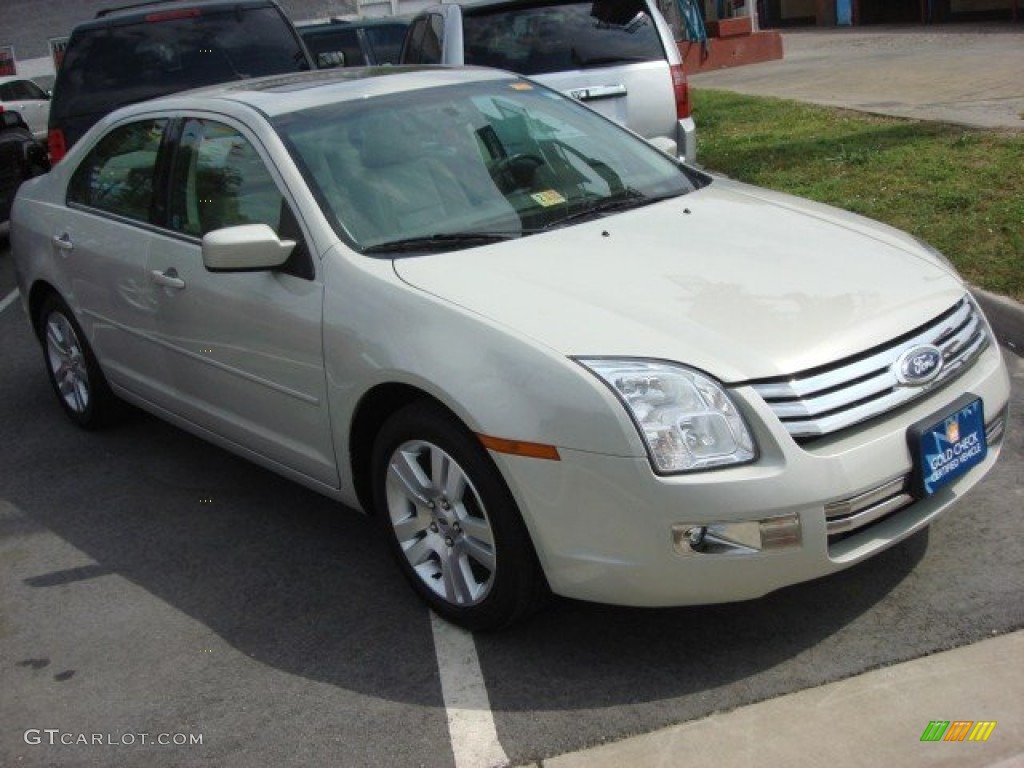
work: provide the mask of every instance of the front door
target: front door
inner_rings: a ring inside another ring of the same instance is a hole
[[[167,375],[174,387],[178,415],[282,466],[336,488],[338,483],[327,403],[321,328],[323,290],[289,200],[257,140],[235,124],[191,117],[184,122],[172,169],[168,224],[174,234],[153,239],[147,269],[157,291],[157,337],[165,353]],[[280,237],[298,242],[292,258],[282,269],[265,271],[212,273],[203,266],[201,239],[208,231],[251,222],[269,224]]]

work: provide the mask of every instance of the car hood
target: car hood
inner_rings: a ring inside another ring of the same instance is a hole
[[[710,185],[686,196],[574,226],[487,247],[398,259],[394,269],[403,281],[510,328],[566,355],[644,357],[682,362],[731,383],[795,373],[862,352],[915,329],[950,308],[966,291],[960,278],[912,238],[889,227],[825,206],[718,178]]]

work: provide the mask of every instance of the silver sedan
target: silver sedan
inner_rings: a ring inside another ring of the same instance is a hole
[[[861,562],[931,523],[992,469],[1006,428],[1009,379],[987,322],[947,260],[910,236],[844,212],[707,175],[681,164],[611,121],[533,81],[493,70],[396,69],[322,72],[224,85],[126,107],[98,123],[47,176],[23,184],[13,211],[11,239],[21,294],[60,405],[83,428],[107,424],[125,400],[378,519],[411,586],[440,614],[473,629],[502,627],[534,610],[549,593],[619,604],[659,606],[746,599]]]

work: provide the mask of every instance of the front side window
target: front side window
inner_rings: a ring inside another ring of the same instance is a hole
[[[622,2],[560,2],[554,0],[546,4],[529,4],[518,7],[500,7],[496,10],[483,9],[477,12],[467,12],[464,21],[464,59],[466,64],[501,68],[528,75],[620,65],[626,63],[664,60],[665,55],[658,32],[643,0],[626,0]]]
[[[283,197],[262,159],[250,142],[237,129],[212,120],[189,118],[184,123],[174,164],[170,204],[170,229],[199,238],[213,230],[242,224],[263,223],[269,225],[277,234],[281,235]]]
[[[157,157],[167,123],[167,119],[149,119],[114,128],[92,149],[73,174],[68,191],[68,202],[93,208],[140,221],[150,222],[154,199],[154,185]]]

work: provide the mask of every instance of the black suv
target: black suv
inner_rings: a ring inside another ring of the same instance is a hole
[[[118,107],[173,92],[231,80],[313,69],[312,59],[294,27],[275,0],[203,0],[168,2],[161,0],[102,10],[94,19],[74,27],[55,82],[50,111],[48,139],[51,160],[56,163],[93,124]]]
[[[14,111],[5,111],[0,114],[0,224],[8,220],[12,204],[18,188],[24,180],[47,172],[50,169],[45,150],[36,140],[19,113]]]

